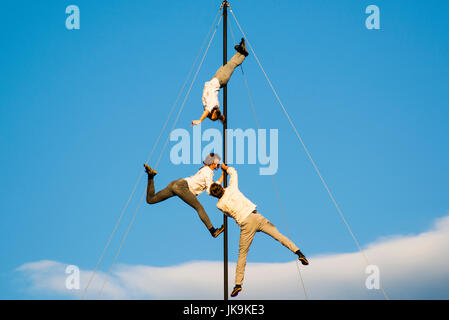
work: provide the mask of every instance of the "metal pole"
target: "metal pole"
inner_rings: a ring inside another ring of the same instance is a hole
[[[223,214],[224,236],[224,296],[224,300],[228,300],[228,238],[227,217]],[[227,146],[226,141],[227,119],[228,121],[227,110],[227,84],[223,88],[223,114],[225,118],[223,125],[223,162],[227,164],[226,151]],[[225,0],[223,3],[223,65],[227,64],[227,12],[228,2]],[[227,188],[227,174],[225,171],[224,176],[224,187]]]

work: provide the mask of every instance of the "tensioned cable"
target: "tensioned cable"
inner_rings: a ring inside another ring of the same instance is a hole
[[[261,64],[253,48],[248,40],[237,19],[234,14],[232,9],[230,7],[230,11],[239,28],[246,40],[251,50],[255,57],[258,64],[265,76],[275,96],[283,110],[288,120],[299,140],[314,168],[326,190],[338,212],[340,216],[347,228],[350,234],[362,255],[367,265],[371,265],[368,260],[357,239],[351,229],[348,223],[338,205],[335,199],[311,155],[291,119],[285,107],[281,101],[267,74]],[[385,298],[389,299],[385,291],[381,285],[380,288]]]
[[[274,175],[271,175],[273,186],[279,206],[282,214],[284,225],[286,229],[288,237],[291,238],[286,219],[285,214],[285,212],[282,205],[277,187],[277,185],[275,181]],[[260,127],[257,116],[252,98],[249,89],[245,75],[242,66],[241,69],[243,77],[248,94],[250,101],[251,108],[252,108],[258,130]],[[299,267],[298,261],[299,260],[295,259],[297,269],[304,293],[306,299],[308,299],[308,297],[304,281]]]
[[[260,127],[254,104],[249,88],[244,71],[241,64],[240,67],[245,85],[250,103],[253,113],[257,127],[260,129]],[[275,180],[273,175],[271,175],[273,186],[277,199],[282,214],[284,225],[286,229],[288,237],[291,238],[286,219],[285,214],[280,198]],[[296,265],[300,280],[306,300],[308,299],[307,291],[304,282],[299,266],[297,258],[295,259]],[[229,23],[232,38],[234,43],[236,42],[232,28],[231,23]]]
[[[160,156],[154,168],[156,168],[161,158],[167,144],[169,137],[175,126],[184,107],[186,101],[190,93],[192,87],[200,70],[209,49],[218,27],[221,21],[221,16],[216,26],[213,34],[210,40],[202,59],[196,72],[193,78],[190,86],[184,99],[180,109],[178,113],[174,123],[167,138]],[[105,279],[98,295],[98,298],[100,298],[107,282],[113,267],[115,264],[120,252],[122,247],[133,224],[138,211],[139,211],[143,199],[145,195],[146,191],[144,191],[140,199],[137,207],[134,213],[127,229],[111,266],[109,269]]]
[[[144,163],[148,163],[152,157],[154,152],[167,125],[183,91],[190,77],[207,41],[219,15],[221,10],[221,6],[218,12],[213,21],[197,55],[191,68],[170,110],[169,114],[157,139],[146,162]],[[137,187],[139,184],[143,175],[143,171],[141,171],[136,183],[133,188],[131,193],[120,215],[103,251],[87,284],[82,295],[81,299],[85,299],[84,298],[91,283],[106,252],[116,232],[127,209],[131,200],[133,197]]]

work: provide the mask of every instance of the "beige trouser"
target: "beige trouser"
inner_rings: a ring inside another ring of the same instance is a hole
[[[236,268],[235,284],[240,286],[243,282],[245,269],[248,252],[256,232],[261,231],[269,235],[293,252],[295,253],[299,248],[289,239],[278,231],[276,227],[267,219],[259,213],[258,212],[252,213],[245,219],[240,227],[241,229],[239,244],[239,255]]]
[[[217,78],[220,84],[220,88],[226,85],[235,69],[237,67],[242,64],[243,60],[244,62],[245,57],[244,55],[239,53],[240,52],[236,52],[232,58],[224,65],[219,68],[216,73],[214,77]]]

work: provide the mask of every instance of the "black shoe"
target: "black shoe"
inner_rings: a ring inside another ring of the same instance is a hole
[[[308,265],[309,263],[305,256],[304,256],[300,250],[299,249],[296,253],[298,256],[298,260],[304,265]]]
[[[235,285],[235,286],[231,294],[231,297],[236,297],[241,290],[242,292],[242,288],[241,285]]]
[[[214,238],[217,238],[224,230],[224,225],[223,225],[218,229],[216,229],[213,227],[210,229],[209,230],[211,234]]]
[[[235,46],[236,47],[234,47],[236,51],[242,54],[246,57],[248,56],[248,52],[245,45],[245,41],[244,38],[242,38],[240,44]]]
[[[158,173],[146,164],[144,164],[144,167],[146,172],[149,176],[153,177]]]

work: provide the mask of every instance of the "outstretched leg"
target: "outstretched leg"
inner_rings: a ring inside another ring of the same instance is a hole
[[[273,238],[278,241],[283,245],[294,253],[296,253],[299,249],[291,240],[279,232],[277,228],[267,219],[261,215],[257,213],[260,217],[261,222],[260,220],[259,230],[269,235]]]
[[[248,253],[256,232],[257,230],[257,223],[254,218],[252,213],[248,218],[247,217],[241,227],[240,233],[239,248],[239,254],[236,267],[235,280],[235,285],[241,286],[243,282]]]
[[[245,57],[244,55],[237,52],[227,63],[219,68],[214,77],[217,78],[220,84],[220,87],[224,87],[228,82],[233,72],[234,72],[235,68],[242,64],[243,60],[244,62]]]
[[[150,166],[145,165],[145,169],[148,175],[147,196],[146,201],[150,204],[158,203],[176,195],[180,198],[186,203],[196,210],[200,218],[211,234],[215,238],[224,231],[223,225],[221,228],[217,229],[214,228],[206,212],[201,204],[198,200],[196,196],[190,191],[187,181],[183,179],[179,179],[171,182],[167,187],[155,194],[154,179],[156,172],[149,167]]]
[[[227,63],[219,68],[214,77],[217,78],[220,84],[220,87],[224,87],[228,82],[233,72],[234,72],[235,68],[242,64],[243,60],[244,62],[245,57],[244,55],[237,52]]]
[[[148,175],[147,194],[146,200],[148,204],[154,204],[165,200],[175,195],[172,189],[173,183],[172,181],[165,189],[164,189],[155,194],[154,180],[154,176],[158,173],[156,171],[151,168],[146,164],[144,164],[144,167],[147,174]]]
[[[214,77],[217,78],[220,84],[220,87],[224,87],[228,82],[230,78],[236,67],[242,64],[245,58],[248,54],[245,47],[245,43],[243,37],[240,45],[235,47],[237,51],[233,57],[224,65],[219,68]]]
[[[201,204],[198,200],[196,196],[190,191],[187,181],[183,179],[175,180],[172,189],[175,195],[176,195],[180,198],[186,203],[196,210],[201,220],[207,228],[207,229],[212,230],[213,226],[206,212]]]
[[[147,191],[147,195],[146,200],[148,204],[154,204],[165,200],[169,198],[174,196],[175,194],[172,189],[173,182],[172,182],[165,188],[159,191],[159,192],[155,194],[154,179],[155,178],[149,176],[148,179]]]

